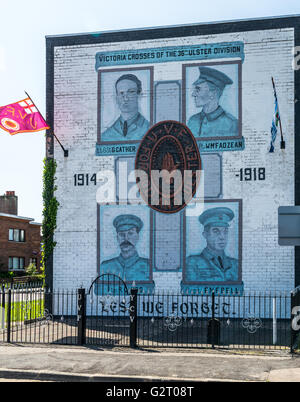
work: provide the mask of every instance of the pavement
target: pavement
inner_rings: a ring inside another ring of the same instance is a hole
[[[52,346],[9,344],[1,344],[0,349],[0,382],[19,381],[87,382],[172,382],[176,381],[219,382],[300,382],[300,354],[291,355],[288,351],[261,352],[257,351],[237,351],[201,349],[144,349],[114,348],[110,349],[102,348],[57,345]]]

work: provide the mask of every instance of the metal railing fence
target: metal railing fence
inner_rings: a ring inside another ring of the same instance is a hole
[[[142,347],[222,348],[279,349],[295,350],[299,345],[300,319],[300,292],[298,288],[291,293],[267,292],[246,292],[240,295],[203,294],[199,293],[183,294],[168,292],[150,293],[141,293],[135,288],[131,288],[128,293],[94,294],[83,289],[48,291],[44,288],[16,289],[1,287],[0,292],[0,342],[21,343],[53,343],[69,345],[100,345]]]
[[[290,347],[290,294],[276,294],[248,293],[233,296],[223,295],[188,294],[184,295],[180,294],[167,293],[158,295],[139,295],[138,300],[139,305],[137,314],[138,328],[138,344],[142,346],[161,347],[175,346],[180,347],[195,347],[258,348],[266,348],[273,349]]]

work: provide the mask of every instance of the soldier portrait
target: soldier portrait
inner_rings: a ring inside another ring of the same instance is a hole
[[[197,232],[199,236],[189,240],[194,242],[188,247],[183,276],[183,282],[188,283],[232,283],[240,280],[239,253],[239,245],[240,241],[238,233],[240,231],[238,227],[239,215],[237,208],[227,207],[225,203],[221,206],[213,207],[205,209],[199,217],[192,217],[197,220],[197,224],[199,228]],[[197,250],[197,244],[198,242],[198,252],[189,252]]]
[[[186,106],[185,110],[186,114],[185,120],[187,125],[190,129],[195,137],[201,139],[217,139],[237,137],[240,135],[239,114],[240,91],[239,90],[239,64],[226,64],[209,66],[203,65],[186,68],[186,75],[185,79],[186,85]]]
[[[139,69],[131,71],[102,71],[100,75],[100,100],[99,104],[100,128],[100,142],[121,142],[140,141],[148,130],[152,119],[151,92],[151,75],[149,69]]]
[[[113,230],[113,236],[105,236],[105,233],[100,233],[102,240],[100,244],[101,251],[106,253],[107,256],[113,253],[117,255],[107,258],[102,255],[99,274],[106,274],[108,273],[120,276],[126,283],[135,283],[137,286],[141,283],[146,284],[146,289],[154,288],[154,283],[152,279],[152,265],[145,246],[148,240],[147,235],[151,231],[146,230],[147,233],[143,233],[145,225],[141,217],[134,213],[123,213],[115,215],[112,220]],[[112,209],[110,209],[110,218],[112,218]],[[115,208],[116,212],[119,209]],[[106,245],[109,245],[108,249]]]

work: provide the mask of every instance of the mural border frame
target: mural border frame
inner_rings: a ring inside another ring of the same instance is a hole
[[[186,220],[186,211],[184,211],[183,218],[183,255],[182,278],[182,284],[186,286],[192,285],[191,286],[197,285],[204,286],[202,285],[213,286],[217,285],[222,286],[227,286],[238,285],[242,284],[242,245],[243,235],[242,237],[243,224],[242,220],[243,216],[243,210],[242,212],[243,204],[243,199],[215,199],[213,200],[205,199],[204,204],[217,203],[225,203],[229,202],[234,203],[234,202],[238,204],[239,213],[238,232],[238,250],[239,272],[238,281],[211,281],[207,282],[193,281],[187,281],[189,282],[184,281],[184,277],[186,266],[186,237],[187,233]],[[196,200],[195,202],[200,202]]]
[[[199,154],[202,155],[210,156],[208,155],[217,155],[220,160],[220,193],[216,196],[205,196],[205,201],[210,202],[210,201],[215,199],[218,200],[222,199],[223,195],[224,195],[223,170],[223,156],[222,152],[210,152],[212,153],[207,152],[203,152]],[[202,167],[203,167],[203,163],[202,161],[203,159],[201,158]],[[205,174],[205,169],[204,171],[204,176]]]
[[[150,66],[140,67],[136,67],[114,68],[103,68],[98,69],[97,74],[97,145],[115,145],[134,144],[138,144],[142,140],[135,140],[113,141],[102,141],[101,138],[101,78],[101,74],[109,72],[117,72],[143,70],[148,70],[150,74],[150,86],[149,90],[150,102],[150,118],[149,122],[151,127],[153,125],[154,113],[154,101],[153,97],[154,85],[154,66]]]
[[[218,61],[211,61],[199,63],[192,63],[182,64],[182,120],[183,124],[187,125],[186,106],[186,72],[187,68],[192,67],[219,65],[238,64],[238,88],[237,92],[238,96],[238,112],[239,116],[238,121],[238,126],[239,136],[232,136],[210,137],[197,137],[194,135],[196,141],[209,141],[234,140],[240,140],[243,138],[242,135],[242,60],[238,60]]]
[[[153,221],[152,212],[150,209],[149,214],[149,262],[150,270],[149,268],[150,273],[149,277],[150,277],[149,281],[130,281],[126,281],[126,283],[131,285],[135,282],[136,286],[143,285],[151,284],[154,282],[153,275],[154,268],[153,265],[153,257],[152,259],[153,251]],[[101,266],[100,257],[100,249],[101,243],[100,226],[101,222],[100,215],[100,211],[101,207],[110,206],[114,206],[118,207],[121,205],[115,204],[108,204],[102,205],[97,203],[97,261],[96,274],[100,276],[100,264]],[[140,205],[133,205],[136,206],[142,206]],[[124,207],[127,204],[123,204]]]
[[[156,111],[157,99],[157,86],[160,84],[174,83],[178,85],[179,93],[179,114],[181,120],[182,118],[182,80],[162,80],[158,81],[155,81],[154,84],[154,98],[153,102],[154,106],[154,124],[158,123],[157,118],[156,120],[157,115]]]
[[[162,214],[158,211],[153,210],[152,213],[152,218],[153,222],[152,226],[153,230],[153,246],[152,250],[153,264],[153,268],[154,272],[181,272],[184,261],[184,238],[183,234],[184,224],[184,218],[185,212],[184,214],[185,207],[183,210],[176,212],[181,215],[180,216],[180,263],[179,267],[172,269],[161,269],[157,268],[155,264],[156,254],[156,243],[155,238],[156,216],[160,214]],[[167,216],[172,216],[172,214],[168,214]],[[173,216],[175,215],[177,214],[173,214]]]

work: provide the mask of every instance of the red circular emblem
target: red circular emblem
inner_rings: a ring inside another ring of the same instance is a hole
[[[18,131],[20,128],[19,123],[14,120],[10,118],[2,118],[1,120],[1,124],[8,130]]]
[[[185,207],[195,194],[200,179],[201,161],[200,155],[196,141],[188,127],[181,123],[176,121],[169,120],[160,122],[150,128],[143,138],[137,152],[135,161],[136,179],[141,195],[145,202],[154,210],[165,213],[176,213]]]

